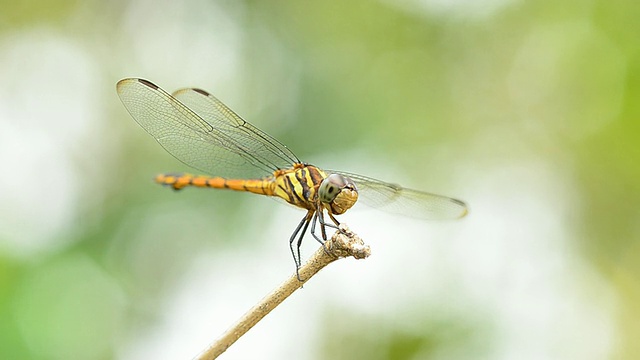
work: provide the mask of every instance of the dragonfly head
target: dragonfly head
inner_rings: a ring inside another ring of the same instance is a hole
[[[358,196],[357,188],[354,182],[349,178],[339,174],[331,174],[324,179],[319,186],[318,193],[319,199],[332,214],[339,215],[345,212],[354,205],[357,200]]]

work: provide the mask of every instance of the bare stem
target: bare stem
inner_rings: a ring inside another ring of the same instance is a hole
[[[220,337],[199,355],[194,360],[215,359],[264,317],[323,268],[332,262],[340,258],[351,257],[362,259],[370,256],[370,248],[343,223],[340,228],[325,244],[324,248],[320,247],[307,262],[299,270],[300,277],[303,281],[298,280],[297,276],[294,274],[247,312]]]

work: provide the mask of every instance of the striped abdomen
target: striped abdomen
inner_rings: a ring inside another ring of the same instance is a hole
[[[310,210],[317,210],[317,191],[320,184],[327,175],[315,166],[303,164],[295,164],[293,168],[277,171],[270,177],[263,179],[227,179],[219,177],[185,174],[160,174],[154,179],[158,183],[169,186],[176,190],[189,186],[243,191],[270,196],[276,196],[281,198],[293,205]]]
[[[161,174],[155,177],[155,181],[160,184],[170,186],[175,190],[179,190],[185,187],[190,186],[221,189],[228,189],[238,191],[243,191],[265,195],[272,196],[275,184],[272,178],[262,179],[227,179],[219,177],[212,177],[199,175],[183,174]]]

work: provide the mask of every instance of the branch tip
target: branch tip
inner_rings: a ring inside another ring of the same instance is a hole
[[[328,251],[338,258],[353,257],[356,259],[363,259],[370,256],[370,247],[364,243],[364,241],[356,234],[350,230],[346,224],[341,224],[338,231],[336,231],[330,240],[326,245]]]

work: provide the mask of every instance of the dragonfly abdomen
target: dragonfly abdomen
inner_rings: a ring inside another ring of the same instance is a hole
[[[185,187],[190,186],[221,189],[225,189],[255,193],[269,196],[273,195],[275,184],[272,179],[228,179],[220,177],[212,177],[200,175],[182,174],[161,174],[156,176],[155,181],[160,184],[170,186],[175,190],[179,190]]]

